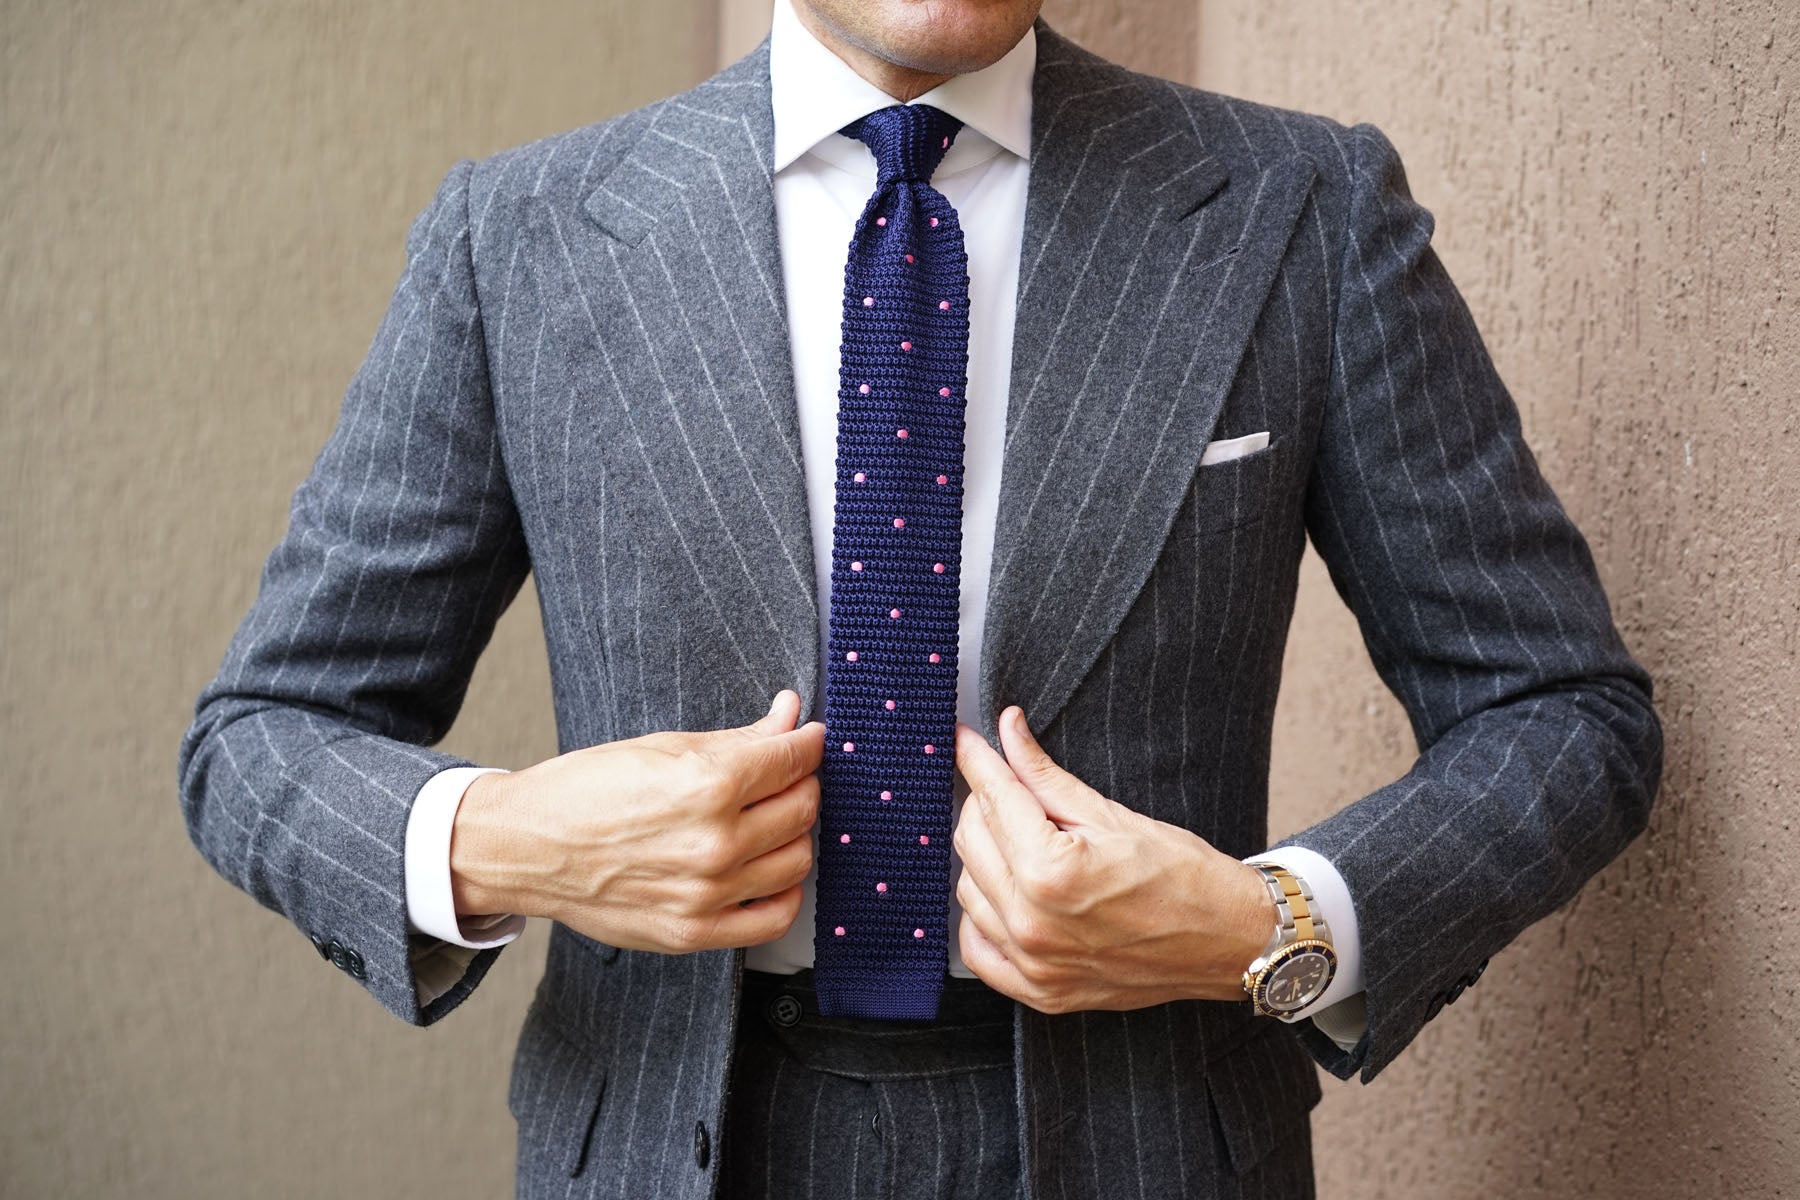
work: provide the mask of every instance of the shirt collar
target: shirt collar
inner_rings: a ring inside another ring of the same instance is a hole
[[[776,0],[771,28],[769,56],[774,129],[773,168],[777,173],[808,152],[817,150],[833,162],[848,157],[863,160],[872,174],[873,164],[865,147],[837,134],[846,123],[898,102],[860,76],[810,33],[793,10],[792,0]],[[912,101],[933,105],[962,121],[965,127],[938,170],[949,175],[986,160],[1002,149],[1029,160],[1033,76],[1036,57],[1035,30],[1031,28],[1003,58],[979,71],[956,76]]]

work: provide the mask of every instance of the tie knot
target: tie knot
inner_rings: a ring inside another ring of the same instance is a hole
[[[845,126],[841,132],[865,143],[876,156],[879,188],[899,179],[927,183],[963,124],[958,119],[930,105],[893,105],[871,113]]]

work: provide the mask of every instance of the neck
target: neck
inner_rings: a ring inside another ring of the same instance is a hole
[[[921,71],[888,61],[840,38],[836,33],[813,15],[805,4],[794,4],[795,13],[802,25],[819,41],[866,81],[900,102],[909,102],[955,76],[951,74],[939,74]]]

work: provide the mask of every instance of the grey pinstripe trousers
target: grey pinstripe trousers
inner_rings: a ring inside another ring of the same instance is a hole
[[[882,1022],[820,1017],[808,970],[785,976],[747,969],[721,1143],[720,1200],[1024,1200],[1012,1038],[1013,1001],[977,980],[948,977],[937,1023]],[[1228,1200],[1307,1200],[1314,1195],[1310,1129],[1301,1123],[1247,1174],[1224,1173],[1195,1195]],[[1229,1150],[1215,1120],[1213,1130],[1215,1161],[1228,1162]]]
[[[978,980],[949,977],[935,1023],[871,1021],[820,1017],[808,969],[787,976],[746,969],[741,1017],[722,1137],[721,1200],[813,1197],[912,1200],[998,1200],[1022,1195],[1012,1041],[1012,1001]]]

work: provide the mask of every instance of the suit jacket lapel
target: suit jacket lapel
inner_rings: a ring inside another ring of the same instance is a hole
[[[980,676],[982,719],[992,739],[999,709],[1019,702],[1035,730],[1050,724],[1102,651],[1148,577],[1193,476],[1313,178],[1311,164],[1295,158],[1244,178],[1234,176],[1201,138],[1179,99],[1158,82],[1106,63],[1040,25],[1032,152],[999,507]]]
[[[1100,654],[1147,578],[1194,472],[1313,179],[1311,165],[1298,158],[1234,178],[1165,86],[1086,53],[1039,22],[1031,178],[1023,242],[1002,481],[980,675],[980,712],[989,737],[1005,704],[1022,703],[1034,729],[1048,726]],[[767,44],[717,76],[657,108],[631,149],[585,198],[580,221],[538,213],[559,253],[544,272],[552,318],[571,344],[591,347],[601,391],[616,394],[651,514],[675,535],[737,661],[766,692],[795,685],[809,712],[819,694],[818,609],[772,190]]]
[[[597,378],[593,403],[618,403],[623,412],[606,432],[636,446],[619,454],[643,489],[647,531],[673,537],[725,636],[706,638],[770,696],[779,687],[794,686],[809,710],[817,693],[818,621],[808,512],[771,179],[772,130],[766,41],[762,48],[701,85],[658,106],[631,149],[585,198],[581,220],[543,214],[566,253],[546,271],[552,315]]]

